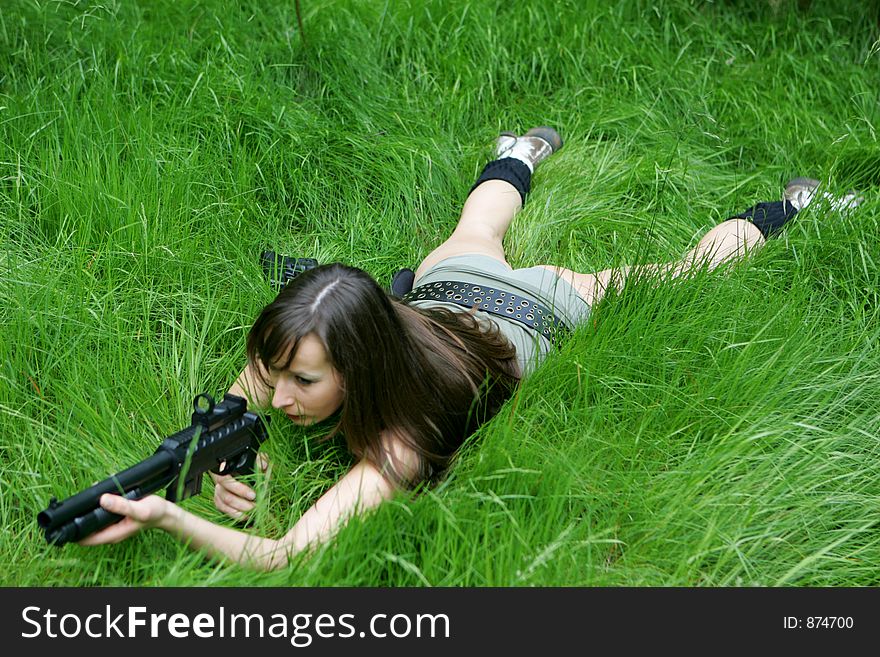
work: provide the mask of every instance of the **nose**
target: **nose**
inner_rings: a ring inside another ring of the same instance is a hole
[[[276,383],[272,399],[272,407],[280,409],[295,404],[295,398],[292,391],[293,389],[292,385],[288,383],[284,377],[279,377]]]

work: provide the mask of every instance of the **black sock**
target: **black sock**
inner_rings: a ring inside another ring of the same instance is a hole
[[[480,184],[489,180],[503,180],[514,186],[520,194],[523,205],[530,190],[531,172],[528,166],[523,162],[515,158],[503,158],[492,161],[487,164],[471,189],[469,195]]]
[[[783,226],[797,214],[798,210],[790,203],[786,201],[761,202],[742,213],[730,219],[748,219],[761,231],[766,240],[780,232]]]

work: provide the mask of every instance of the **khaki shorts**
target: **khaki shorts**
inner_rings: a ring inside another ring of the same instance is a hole
[[[474,254],[457,256],[442,260],[414,281],[414,287],[445,280],[458,281],[504,290],[528,298],[549,308],[570,330],[586,321],[590,314],[590,306],[577,292],[573,286],[553,272],[541,267],[534,267],[511,270],[498,260],[484,255]],[[478,319],[494,323],[515,347],[521,371],[524,376],[534,370],[552,349],[552,343],[536,331],[515,320],[479,311],[474,314]],[[463,312],[468,310],[456,304],[426,300],[411,302],[413,307],[444,307]]]

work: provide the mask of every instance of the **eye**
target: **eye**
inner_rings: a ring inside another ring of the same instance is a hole
[[[298,383],[304,386],[306,386],[310,385],[314,383],[314,381],[307,379],[304,378],[300,376],[296,376],[295,378]]]

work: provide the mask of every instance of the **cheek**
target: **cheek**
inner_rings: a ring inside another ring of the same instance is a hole
[[[327,393],[326,398],[326,405],[333,410],[337,409],[342,403],[344,396],[342,389],[338,385],[334,385]]]
[[[311,406],[317,411],[331,413],[337,409],[342,401],[343,396],[341,391],[336,385],[329,385],[318,389],[311,390],[308,395],[304,397],[302,401]]]
[[[333,384],[334,398],[336,407],[339,407],[342,403],[344,399],[345,395],[342,377],[335,371],[333,378],[334,386]]]

